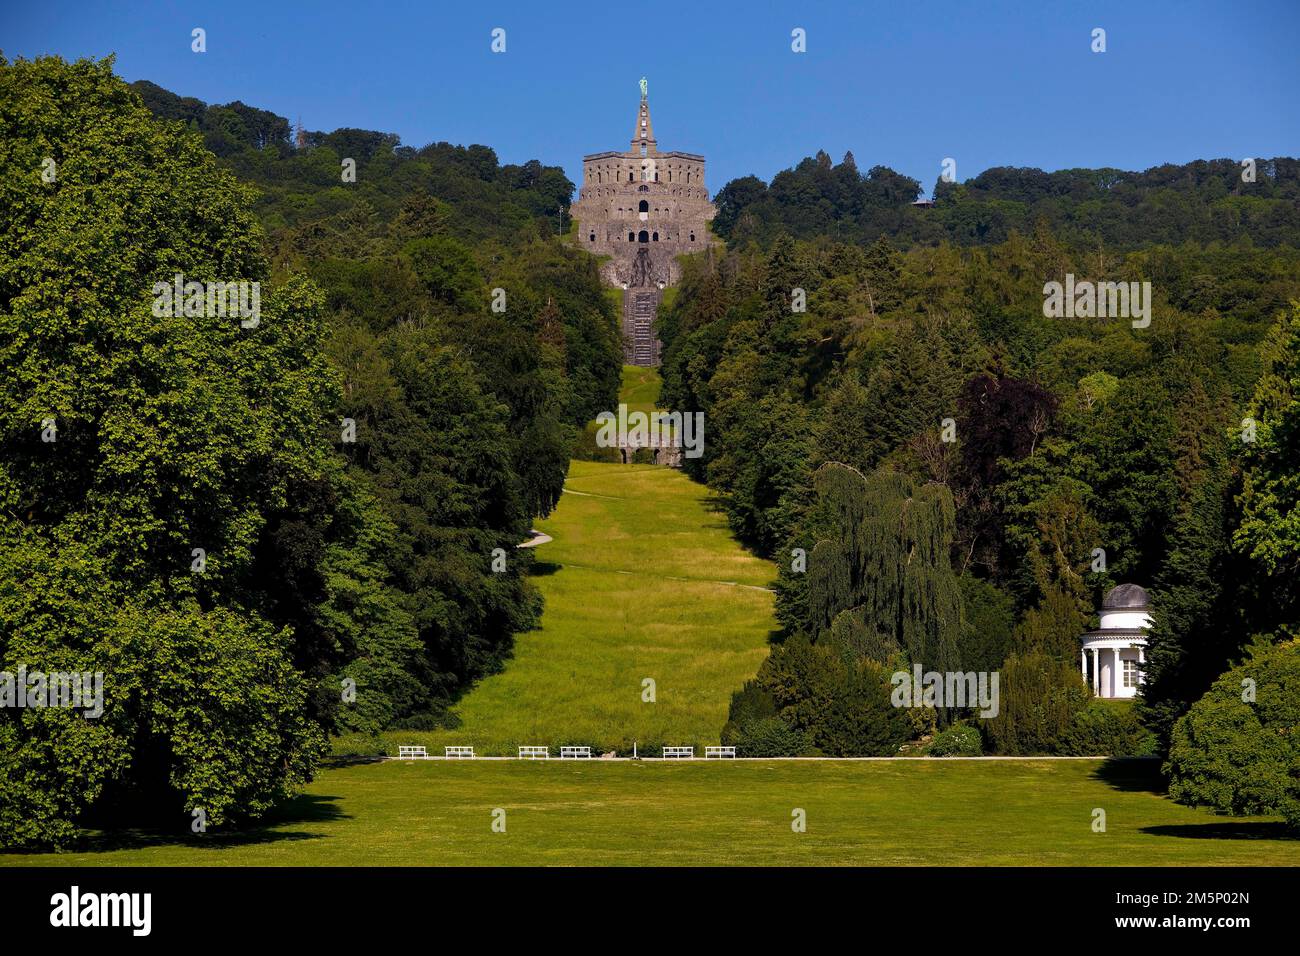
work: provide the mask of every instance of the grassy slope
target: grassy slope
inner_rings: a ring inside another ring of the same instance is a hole
[[[954,761],[913,759],[888,762],[566,762],[385,763],[328,770],[266,828],[243,836],[156,840],[124,836],[82,852],[37,856],[0,856],[0,864],[223,865],[488,865],[814,864],[1239,865],[1300,865],[1300,841],[1280,839],[1281,823],[1249,819],[1225,819],[1174,804],[1157,793],[1154,762],[1103,766],[1103,761]],[[507,833],[490,832],[491,812],[506,809]],[[791,810],[806,810],[807,832],[791,832]],[[1094,807],[1107,811],[1107,832],[1091,831]]]
[[[481,681],[454,709],[464,723],[456,730],[430,732],[396,731],[384,735],[389,754],[401,743],[425,744],[436,754],[447,744],[471,744],[479,754],[513,755],[518,745],[582,744],[630,750],[633,744],[717,744],[732,692],[754,674],[767,652],[767,637],[775,626],[768,587],[775,576],[773,566],[745,552],[728,533],[724,516],[707,506],[708,491],[676,471],[651,465],[625,465],[572,461],[565,494],[554,515],[536,526],[555,540],[538,548],[539,574],[533,579],[547,601],[540,629],[517,637],[515,653],[503,672]],[[660,381],[655,370],[626,368],[621,400],[636,409],[653,410]],[[642,702],[642,680],[655,680],[656,703]]]
[[[624,366],[620,394],[620,402],[627,404],[630,411],[639,410],[648,413],[656,409],[660,394],[661,380],[657,371],[652,368],[632,366]]]

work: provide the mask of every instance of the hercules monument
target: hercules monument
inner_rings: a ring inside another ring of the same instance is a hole
[[[594,254],[612,257],[601,269],[604,281],[624,290],[622,325],[625,364],[647,366],[660,364],[660,344],[652,326],[664,288],[681,278],[675,255],[707,249],[711,241],[707,225],[716,212],[704,185],[704,157],[694,153],[658,151],[648,106],[646,78],[640,79],[641,96],[630,150],[624,152],[608,151],[583,156],[583,183],[570,213],[577,222],[578,244]]]

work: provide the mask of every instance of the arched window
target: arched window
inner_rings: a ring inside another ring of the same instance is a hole
[[[595,232],[591,232],[589,236],[589,241],[593,243],[595,242],[596,238]]]
[[[693,232],[691,232],[689,236],[689,240],[692,242],[696,241],[695,240],[695,236]]]
[[[632,171],[629,171],[628,179],[628,183],[634,181],[634,175]]]
[[[652,240],[656,242],[659,241],[659,237],[657,231],[652,234]]]
[[[649,233],[645,230],[643,230],[639,233],[638,240],[639,243],[649,243]]]
[[[628,237],[628,241],[631,242],[635,241],[635,235],[633,231],[629,231]]]
[[[641,200],[639,204],[639,212],[645,213],[649,211],[649,204],[647,200]]]

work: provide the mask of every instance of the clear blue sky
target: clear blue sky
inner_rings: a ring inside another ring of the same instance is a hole
[[[0,48],[9,59],[52,53],[70,58],[116,53],[118,74],[212,102],[244,101],[321,130],[350,126],[396,132],[408,146],[439,140],[492,145],[503,162],[541,161],[564,166],[577,183],[582,153],[628,146],[642,74],[649,78],[652,113],[660,147],[705,153],[710,190],[749,172],[766,179],[822,147],[837,161],[851,148],[861,169],[882,163],[918,179],[930,192],[945,157],[956,158],[959,181],[992,166],[1145,168],[1164,162],[1300,154],[1300,0],[1168,0],[984,2],[716,2],[712,0],[491,3],[314,2],[94,3],[0,1]],[[208,53],[190,52],[193,27],[206,28]],[[493,27],[507,30],[505,54],[489,51]],[[807,53],[791,52],[791,29],[807,30]],[[1091,30],[1106,29],[1107,53],[1091,53]]]

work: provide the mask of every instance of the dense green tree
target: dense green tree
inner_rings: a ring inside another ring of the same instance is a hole
[[[1300,607],[1300,303],[1295,305],[1275,323],[1262,347],[1264,371],[1257,385],[1241,427],[1233,426],[1233,444],[1238,450],[1242,471],[1240,498],[1241,521],[1232,539],[1237,550],[1248,557],[1263,576],[1257,586],[1273,608],[1274,622],[1295,625]]]
[[[1178,513],[1171,535],[1171,549],[1153,589],[1153,625],[1148,640],[1142,684],[1138,706],[1144,722],[1156,733],[1162,753],[1167,749],[1173,724],[1238,654],[1244,641],[1241,618],[1233,611],[1240,604],[1235,588],[1240,579],[1230,547],[1231,485],[1226,436],[1221,432],[1209,436],[1208,465],[1202,478],[1191,488]]]
[[[1291,829],[1300,831],[1300,743],[1294,730],[1300,723],[1300,642],[1292,640],[1278,644],[1254,646],[1247,661],[1223,674],[1175,725],[1166,769],[1171,775],[1170,796],[1179,802],[1210,807],[1234,815],[1281,813]]]
[[[321,572],[327,550],[364,551],[350,528],[333,526],[338,497],[328,435],[338,385],[323,356],[319,296],[301,280],[261,291],[259,313],[242,317],[206,307],[192,316],[160,308],[152,283],[186,280],[266,282],[267,272],[247,188],[219,169],[194,132],[157,122],[105,62],[0,62],[0,203],[9,211],[0,233],[0,606],[0,671],[78,669],[103,673],[106,698],[102,724],[68,711],[0,710],[10,805],[32,811],[25,824],[8,818],[1,838],[29,845],[66,840],[78,815],[118,790],[139,792],[124,805],[205,811],[213,824],[257,815],[310,777],[329,715],[321,701],[331,673],[347,661],[314,613],[326,599]]]
[[[991,583],[964,572],[959,579],[963,608],[963,629],[960,641],[960,666],[963,671],[990,672],[997,671],[1012,647],[1012,632],[1015,625],[1015,607],[1011,597]]]

